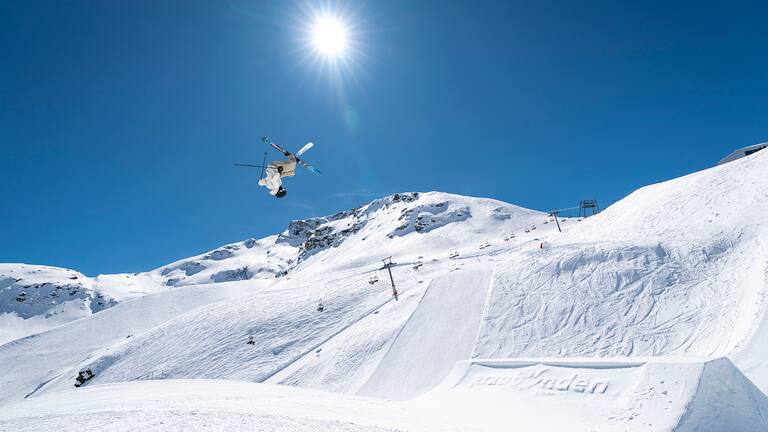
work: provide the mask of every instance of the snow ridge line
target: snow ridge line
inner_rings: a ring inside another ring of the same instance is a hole
[[[740,340],[736,341],[728,355],[732,358],[738,358],[741,353],[747,348],[757,332],[768,311],[767,303],[768,305],[768,262],[764,265],[763,283],[763,287],[756,296],[755,302],[759,304],[758,310],[752,320],[750,330],[744,334]],[[761,240],[761,236],[756,234],[755,239],[762,253],[761,257],[768,257],[768,250]]]
[[[258,382],[264,383],[282,371],[286,369],[304,357],[343,332],[380,309],[385,305],[394,300],[394,296],[365,312],[358,317],[347,324],[340,329],[299,354],[282,366],[279,367],[275,370],[267,375]]]
[[[680,427],[692,414],[691,408],[694,403],[700,387],[702,383],[702,379],[705,370],[712,361],[705,361],[702,365],[698,373],[696,381],[696,385],[688,400],[685,405],[683,409],[678,415],[676,421],[674,425],[670,430],[670,432],[678,431]]]
[[[492,269],[489,276],[485,302],[482,313],[479,318],[481,322],[478,326],[477,332],[473,342],[473,346],[471,356],[471,358],[475,358],[476,350],[481,333],[483,330],[482,319],[488,315],[489,307],[490,309],[491,292],[493,289],[493,283],[496,273],[497,268],[498,264],[493,264]]]
[[[57,375],[41,383],[32,391],[26,395],[25,394],[24,399],[26,399],[33,395],[49,383],[54,380],[57,379],[63,375],[63,373],[58,375]]]

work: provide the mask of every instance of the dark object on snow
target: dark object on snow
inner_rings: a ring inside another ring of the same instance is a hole
[[[252,335],[249,336],[249,341],[248,339],[247,344],[254,345],[255,345],[255,341]]]
[[[78,377],[76,379],[75,387],[79,387],[85,383],[86,382],[90,380],[95,376],[91,370],[89,369],[85,369],[87,370],[79,371]]]
[[[324,306],[322,302],[322,300],[318,303],[317,309],[319,312],[323,312],[324,310]]]

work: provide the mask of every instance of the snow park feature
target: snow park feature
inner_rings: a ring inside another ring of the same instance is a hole
[[[488,431],[768,431],[768,202],[768,152],[761,151],[712,168],[642,188],[584,220],[555,215],[560,227],[547,214],[498,201],[436,192],[394,194],[334,215],[291,221],[283,233],[232,244],[143,273],[89,278],[73,270],[20,264],[0,265],[0,323],[9,323],[0,352],[0,430],[25,431],[167,430]]]

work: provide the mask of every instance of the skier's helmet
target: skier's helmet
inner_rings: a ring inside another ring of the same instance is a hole
[[[278,191],[275,195],[277,198],[281,198],[285,196],[287,193],[287,191],[281,186]]]

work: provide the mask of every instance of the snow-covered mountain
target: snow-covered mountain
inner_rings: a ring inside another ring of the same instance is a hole
[[[42,305],[42,298],[78,281],[77,305],[87,305],[81,319],[0,346],[0,411],[0,423],[18,426],[71,389],[79,371],[89,369],[96,376],[71,395],[91,400],[97,391],[116,398],[124,388],[139,407],[147,405],[136,393],[144,380],[167,380],[157,391],[177,392],[196,385],[182,379],[222,379],[294,386],[304,390],[263,387],[270,400],[292,398],[301,409],[289,414],[289,403],[235,412],[331,430],[505,430],[512,424],[539,430],[725,430],[768,430],[768,383],[766,295],[768,291],[768,154],[759,154],[639,190],[588,220],[561,219],[562,234],[548,215],[497,201],[434,192],[396,194],[335,215],[291,222],[285,232],[259,240],[250,239],[137,275],[100,276],[91,280],[71,271],[9,265],[0,268],[0,280],[7,286],[0,312],[38,321],[67,302]],[[398,297],[394,297],[382,259],[391,256]],[[359,407],[361,415],[327,415],[348,405]],[[30,285],[47,283],[33,302]],[[405,417],[394,421],[381,412],[394,409]],[[562,420],[545,415],[549,408],[562,411]],[[229,390],[218,381],[209,381],[224,396]],[[438,407],[452,407],[450,416]],[[15,300],[24,289],[26,300]],[[259,393],[259,387],[240,390]],[[315,406],[316,398],[330,398]]]
[[[349,241],[331,261],[336,265],[346,266],[348,261],[362,258],[358,252],[348,258],[348,250],[372,245],[374,249],[396,255],[416,241],[421,243],[418,248],[423,251],[461,246],[465,241],[474,242],[474,236],[485,231],[493,233],[495,229],[524,231],[526,223],[534,226],[546,217],[542,214],[491,200],[468,199],[449,194],[431,193],[403,193],[383,198],[353,210],[340,212],[333,215],[290,222],[285,232],[258,240],[252,239],[226,245],[206,253],[178,261],[146,273],[103,275],[91,278],[69,269],[21,264],[0,264],[0,321],[7,324],[0,332],[0,344],[21,337],[51,328],[105,309],[125,300],[182,286],[281,277],[300,267],[313,256],[330,249],[335,249]],[[424,236],[431,231],[454,223],[462,223],[448,236]],[[362,260],[363,265],[377,259],[384,253]],[[407,237],[413,232],[423,235]]]
[[[76,319],[82,318],[103,310],[129,299],[166,290],[145,275],[124,274],[110,275],[102,275],[92,278],[72,270],[54,267],[20,264],[0,264],[0,344],[31,334],[46,330]]]
[[[497,235],[498,230],[523,230],[547,219],[544,214],[492,200],[474,199],[441,193],[418,193],[414,192],[391,195],[355,209],[323,217],[292,221],[285,232],[259,240],[249,239],[241,243],[227,245],[202,255],[179,261],[151,272],[152,279],[169,286],[175,286],[283,276],[302,266],[310,257],[332,249],[338,249],[335,253],[325,254],[321,261],[343,267],[356,264],[348,262],[363,259],[371,260],[370,254],[357,252],[349,256],[350,249],[375,250],[382,252],[372,257],[386,256],[386,251],[397,253],[414,248],[424,251],[462,246],[466,242],[478,242],[474,237],[482,234]],[[425,234],[454,223],[452,228],[436,236]],[[413,232],[421,235],[408,236]]]

